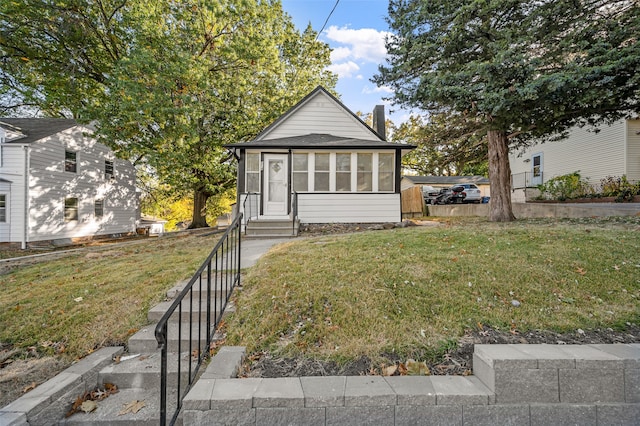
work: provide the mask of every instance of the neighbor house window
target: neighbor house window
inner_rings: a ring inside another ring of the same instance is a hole
[[[245,192],[249,193],[251,192],[256,193],[260,192],[260,155],[256,153],[250,153],[246,155],[245,185]]]
[[[96,218],[102,218],[104,214],[104,200],[100,199],[98,199],[94,201],[94,213]]]
[[[78,198],[66,198],[64,208],[64,215],[65,221],[78,221]]]
[[[77,161],[76,152],[65,150],[65,171],[70,172],[76,173],[77,171]]]
[[[326,153],[316,153],[315,156],[314,191],[329,191],[330,187],[330,154]]]
[[[304,153],[305,154],[293,154],[292,158],[293,188],[294,191],[308,191],[308,154]]]
[[[0,223],[4,223],[7,222],[7,199],[6,194],[0,194]]]
[[[373,155],[368,153],[357,153],[357,190],[363,192],[373,191],[373,182],[372,163]]]
[[[115,177],[114,174],[114,162],[109,160],[105,160],[104,166],[105,178],[107,180],[113,179]]]
[[[351,191],[351,153],[336,153],[336,191]]]
[[[378,191],[394,191],[394,155],[390,153],[380,153],[378,156]]]

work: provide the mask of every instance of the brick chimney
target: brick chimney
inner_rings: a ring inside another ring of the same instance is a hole
[[[386,131],[385,118],[384,105],[375,105],[372,116],[373,120],[373,129],[382,139],[386,141]]]

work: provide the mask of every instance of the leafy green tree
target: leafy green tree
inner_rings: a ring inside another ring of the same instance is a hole
[[[511,207],[509,149],[544,141],[561,140],[571,126],[610,123],[640,110],[639,94],[640,44],[638,38],[640,15],[638,2],[623,0],[546,0],[533,2],[528,0],[391,0],[389,7],[389,22],[394,33],[387,42],[389,64],[381,67],[374,81],[394,88],[396,102],[403,105],[420,108],[432,114],[461,114],[479,121],[487,137],[489,174],[492,190],[490,220],[509,221],[515,219]]]
[[[95,123],[99,139],[116,150],[122,157],[131,158],[154,169],[160,179],[179,194],[192,192],[194,205],[192,227],[207,226],[205,210],[208,198],[226,193],[235,183],[235,167],[222,144],[249,139],[302,96],[320,84],[333,89],[337,78],[324,69],[330,63],[328,46],[316,40],[316,33],[310,28],[298,33],[278,0],[224,0],[213,2],[178,0],[172,2],[112,0],[72,0],[62,1],[28,0],[0,4],[0,52],[4,64],[0,76],[0,97],[5,107],[36,106],[44,115],[73,117]]]
[[[468,119],[464,116],[453,114],[439,114],[429,117],[428,121],[423,120],[420,116],[413,115],[395,130],[391,139],[395,142],[406,142],[418,147],[403,157],[403,164],[407,167],[422,175],[452,175],[483,174],[482,169],[486,162],[486,140],[476,119]]]

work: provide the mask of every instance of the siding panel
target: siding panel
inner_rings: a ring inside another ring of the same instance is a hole
[[[401,222],[401,213],[400,194],[355,194],[351,193],[341,194],[330,193],[332,194],[298,194],[298,212],[301,222],[306,223],[365,223],[388,222]]]

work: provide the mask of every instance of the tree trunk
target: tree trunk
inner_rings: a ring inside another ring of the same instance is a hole
[[[210,194],[198,189],[194,189],[194,207],[193,211],[192,222],[189,227],[189,229],[201,228],[205,227],[209,227],[206,220],[206,204]]]
[[[508,141],[506,132],[501,130],[489,130],[487,134],[488,142],[488,158],[489,176],[491,192],[489,220],[496,222],[506,222],[515,220],[511,203],[511,170],[510,172]]]

